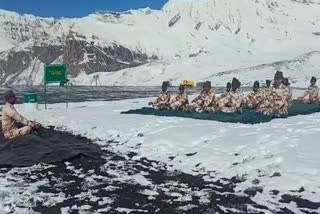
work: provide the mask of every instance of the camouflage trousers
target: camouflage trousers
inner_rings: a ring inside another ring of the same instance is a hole
[[[176,110],[183,110],[181,111],[187,110],[187,105],[181,102],[177,101],[178,102],[174,102],[170,105],[171,109]]]
[[[275,110],[271,108],[260,108],[256,111],[259,113],[263,113],[262,114],[271,116],[276,115],[278,115],[283,116],[288,115],[288,108],[284,108],[286,107]]]
[[[4,135],[6,139],[11,139],[21,136],[27,135],[31,133],[32,129],[30,126],[25,126],[21,128],[15,128],[8,131],[4,132]]]
[[[319,104],[319,100],[318,99],[314,99],[306,98],[302,100],[303,103],[310,104],[314,104],[318,105]]]
[[[241,108],[233,107],[224,107],[220,108],[221,111],[225,113],[233,113],[243,110]]]
[[[260,113],[266,115],[272,116],[274,113],[274,109],[271,107],[258,107],[256,111],[258,113]]]
[[[202,106],[196,103],[191,103],[193,104],[188,105],[188,110],[193,110],[199,113],[208,112],[214,112],[218,109],[214,106]]]
[[[275,114],[278,115],[282,115],[283,116],[288,115],[288,108],[287,107],[283,107],[275,111]]]
[[[170,105],[168,104],[161,104],[155,103],[151,105],[153,106],[153,108],[157,110],[161,110],[170,109]]]

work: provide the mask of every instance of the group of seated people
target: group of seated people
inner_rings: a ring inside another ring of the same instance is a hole
[[[167,85],[165,81],[162,86],[162,91],[156,101],[148,103],[155,109],[167,109],[189,111],[195,111],[199,113],[206,112],[214,112],[221,111],[227,113],[241,112],[243,107],[254,109],[258,113],[273,116],[286,116],[291,105],[292,101],[292,91],[288,79],[284,77],[282,72],[277,71],[274,76],[272,87],[271,86],[271,81],[267,79],[265,88],[260,88],[259,82],[255,81],[253,85],[253,91],[246,96],[245,97],[240,88],[241,84],[237,78],[233,78],[232,82],[227,84],[227,88],[226,92],[217,97],[211,87],[211,82],[208,81],[204,83],[202,91],[196,98],[189,102],[184,86],[180,85],[178,94],[172,98],[171,97],[167,90]],[[316,77],[311,77],[311,84],[306,92],[300,97],[297,99],[305,103],[318,104],[319,100],[319,90],[316,85]]]
[[[267,79],[265,88],[260,88],[259,82],[255,81],[253,85],[253,91],[245,97],[240,89],[241,84],[239,80],[234,77],[231,83],[227,83],[227,88],[226,92],[217,97],[211,87],[211,82],[208,81],[204,83],[201,93],[189,103],[188,96],[183,85],[180,85],[178,94],[172,98],[171,97],[167,90],[168,82],[163,82],[162,87],[162,91],[156,101],[148,103],[156,109],[169,109],[187,111],[195,111],[200,113],[205,112],[212,112],[221,111],[227,113],[241,112],[243,107],[254,109],[258,113],[274,116],[278,116],[287,115],[292,102],[292,92],[288,79],[283,77],[283,72],[277,71],[274,77],[272,88],[271,86],[271,81]],[[5,138],[10,139],[29,134],[35,131],[41,127],[41,125],[25,118],[17,112],[14,106],[16,102],[16,95],[10,90],[5,93],[4,96],[5,104],[2,110],[2,130]],[[311,77],[311,84],[303,95],[297,99],[301,101],[301,102],[311,104],[320,104],[319,89],[316,85],[317,78]]]

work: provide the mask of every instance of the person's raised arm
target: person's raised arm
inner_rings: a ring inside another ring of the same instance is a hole
[[[23,124],[24,125],[28,125],[32,126],[33,125],[29,123],[33,123],[29,121],[21,115],[14,109],[13,108],[9,108],[8,110],[7,108],[7,115],[16,121]]]

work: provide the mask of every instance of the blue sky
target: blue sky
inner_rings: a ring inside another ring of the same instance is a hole
[[[38,16],[59,18],[62,17],[82,17],[94,12],[101,10],[118,11],[124,11],[130,9],[149,7],[155,9],[159,9],[169,0],[0,0],[0,8],[3,9],[13,11],[20,13],[24,13],[33,14]]]

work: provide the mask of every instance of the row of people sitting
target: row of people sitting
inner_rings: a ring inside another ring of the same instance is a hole
[[[273,86],[270,88],[271,81],[267,81],[268,88],[260,89],[258,80],[254,83],[253,92],[246,96],[245,97],[240,89],[241,84],[239,80],[233,77],[232,83],[227,83],[227,91],[220,96],[216,96],[211,87],[211,82],[208,81],[203,84],[203,89],[199,95],[189,103],[188,98],[183,85],[180,85],[178,95],[171,99],[169,94],[167,91],[167,86],[165,81],[162,86],[162,91],[156,101],[148,103],[156,109],[167,109],[180,110],[195,111],[200,113],[205,112],[212,112],[221,111],[227,113],[241,112],[242,107],[248,107],[256,110],[257,113],[268,115],[277,115],[279,116],[288,114],[288,110],[291,104],[292,97],[292,93],[288,79],[283,77],[283,72],[277,71],[274,77]]]

